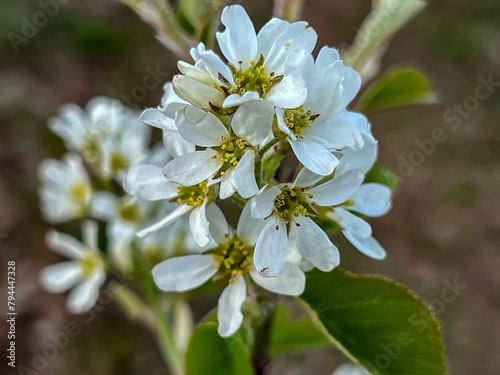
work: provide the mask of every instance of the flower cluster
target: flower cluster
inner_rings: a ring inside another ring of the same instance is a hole
[[[304,270],[314,267],[328,272],[341,263],[339,251],[323,228],[326,223],[340,229],[346,238],[363,253],[375,259],[385,259],[385,249],[373,238],[371,227],[363,218],[384,215],[391,207],[391,190],[385,185],[365,182],[365,176],[376,160],[377,145],[365,116],[347,109],[361,86],[360,76],[343,62],[334,48],[323,47],[315,59],[312,54],[318,36],[306,22],[291,23],[273,18],[257,34],[249,17],[240,5],[224,8],[221,20],[226,29],[216,35],[223,58],[201,44],[190,51],[195,64],[180,61],[178,66],[181,73],[164,86],[164,95],[160,107],[145,110],[140,117],[143,122],[162,130],[165,148],[173,158],[162,168],[152,163],[136,164],[130,168],[123,182],[125,191],[140,200],[168,202],[173,208],[152,225],[142,227],[137,235],[144,239],[187,215],[191,234],[199,249],[198,254],[169,258],[153,268],[153,276],[159,288],[165,291],[181,292],[193,289],[213,278],[227,278],[229,283],[220,296],[218,309],[219,333],[223,336],[234,335],[243,321],[242,308],[250,282],[278,294],[297,296],[303,292],[305,284]],[[216,201],[232,199],[243,206],[236,230],[230,228]],[[290,179],[278,169],[287,154],[293,154],[298,162],[296,177]]]
[[[39,188],[41,211],[47,221],[54,223],[63,223],[76,219],[85,219],[82,226],[83,244],[70,235],[50,230],[45,239],[49,248],[71,260],[47,267],[40,273],[41,284],[48,292],[59,293],[75,287],[68,297],[68,311],[75,313],[85,312],[94,306],[99,290],[106,278],[106,272],[111,266],[126,274],[132,267],[132,245],[142,252],[161,260],[174,253],[175,248],[192,249],[194,242],[190,236],[182,236],[182,233],[188,233],[185,221],[179,220],[176,225],[157,232],[146,239],[136,239],[135,234],[143,225],[172,210],[174,205],[167,202],[158,205],[124,194],[122,187],[124,175],[130,167],[140,162],[147,162],[153,165],[163,165],[171,158],[163,147],[156,146],[149,150],[149,128],[140,121],[138,115],[115,100],[99,97],[90,100],[85,110],[73,104],[66,105],[60,109],[60,116],[50,120],[50,127],[63,140],[70,151],[60,159],[46,159],[39,165],[38,173],[41,184]],[[98,248],[96,219],[106,223],[107,241],[105,252]]]

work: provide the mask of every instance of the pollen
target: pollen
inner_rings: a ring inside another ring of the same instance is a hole
[[[243,96],[246,92],[251,91],[257,92],[259,96],[264,97],[274,85],[278,84],[282,80],[283,76],[275,77],[275,73],[265,74],[264,56],[261,55],[258,61],[250,60],[250,67],[245,70],[241,69],[241,62],[239,62],[239,68],[230,65],[233,74],[233,78],[237,88],[231,88],[228,93],[232,94],[236,93]]]
[[[201,206],[205,201],[210,202],[214,198],[215,194],[215,190],[213,186],[208,186],[207,181],[205,181],[196,185],[188,186],[178,186],[178,196],[170,201],[181,204],[184,204],[195,207]]]
[[[284,111],[284,121],[287,126],[293,133],[296,137],[301,138],[303,137],[303,133],[306,129],[311,127],[313,122],[319,115],[312,115],[311,110],[305,111],[302,106],[295,109],[288,109]]]
[[[233,237],[233,238],[213,249],[207,251],[206,253],[215,255],[219,265],[219,270],[217,275],[218,279],[227,275],[231,275],[231,278],[239,274],[248,274],[252,263],[252,256],[255,248],[247,244],[236,236]]]

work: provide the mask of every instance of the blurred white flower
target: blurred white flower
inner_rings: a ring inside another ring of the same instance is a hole
[[[71,259],[71,260],[49,266],[43,269],[40,274],[40,282],[43,288],[50,293],[62,293],[73,288],[73,290],[68,295],[67,306],[68,311],[75,314],[83,313],[90,310],[95,304],[99,294],[99,289],[106,279],[106,274],[103,260],[97,246],[97,224],[92,221],[85,221],[82,226],[82,234],[84,242],[80,242],[72,236],[52,230],[47,233],[46,238],[47,245],[54,251],[61,255]]]
[[[151,208],[151,203],[127,195],[119,197],[110,192],[98,191],[93,201],[90,213],[94,218],[105,221],[107,225],[108,248],[110,260],[124,272],[130,271],[132,267],[132,261],[131,244],[135,238],[135,234],[142,226]]]
[[[276,18],[271,19],[257,34],[249,16],[240,5],[226,6],[222,13],[222,22],[227,30],[217,34],[218,44],[228,63],[223,62],[213,51],[205,50],[203,43],[190,51],[195,62],[194,66],[184,62],[179,62],[178,67],[183,74],[173,78],[173,88],[180,97],[194,105],[204,109],[233,107],[261,97],[282,108],[294,108],[299,106],[305,101],[307,94],[306,87],[301,75],[301,69],[308,54],[312,52],[317,40],[317,36],[313,29],[305,22],[290,23]]]
[[[88,162],[97,167],[103,178],[119,177],[131,166],[144,159],[146,155],[149,138],[149,129],[140,122],[136,113],[122,104],[117,100],[99,96],[90,100],[84,110],[75,104],[69,104],[62,106],[57,117],[50,119],[49,124],[52,130],[64,140],[67,147],[77,152]]]
[[[39,164],[38,171],[38,176],[41,183],[39,190],[40,201],[42,214],[47,221],[55,223],[61,223],[76,218],[83,217],[87,212],[93,196],[93,189],[90,183],[88,174],[79,156],[73,153],[69,153],[64,156],[62,161],[54,159],[46,159]]]
[[[243,319],[241,308],[247,294],[247,274],[259,286],[274,293],[291,296],[301,295],[305,287],[305,275],[295,264],[286,263],[280,273],[274,277],[262,277],[253,265],[252,256],[257,237],[265,224],[262,220],[256,220],[250,216],[250,205],[246,204],[238,223],[236,233],[233,234],[222,212],[217,205],[212,205],[207,208],[207,212],[210,222],[210,230],[218,246],[199,255],[189,255],[167,259],[153,268],[153,277],[158,287],[167,292],[183,292],[199,287],[214,276],[219,278],[230,274],[230,282],[219,297],[217,315],[219,323],[218,331],[221,336],[226,337],[233,335],[241,326]]]

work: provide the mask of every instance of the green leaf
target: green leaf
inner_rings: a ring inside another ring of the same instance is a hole
[[[350,357],[375,375],[446,375],[443,344],[439,324],[424,303],[416,297],[404,286],[378,276],[365,276],[355,275],[338,268],[328,273],[314,271],[307,274],[306,290],[301,298],[308,303],[335,343]]]
[[[430,85],[426,77],[420,71],[410,68],[400,68],[389,71],[367,89],[359,101],[361,111],[366,112],[415,104],[428,104],[436,102],[436,95],[430,91]]]
[[[271,356],[275,356],[285,351],[305,349],[329,345],[331,342],[325,335],[312,321],[308,315],[294,321],[287,316],[287,309],[282,305],[278,305],[275,310],[270,338],[270,344],[269,351]]]
[[[209,374],[228,375],[253,375],[254,371],[244,344],[243,340],[236,334],[228,338],[223,338],[218,335],[217,328],[217,323],[210,322],[199,325],[194,331],[187,348],[186,357],[186,375],[205,375]]]
[[[382,184],[388,186],[393,192],[396,188],[398,183],[398,176],[388,169],[384,168],[377,164],[375,164],[370,171],[366,174],[365,178],[365,182],[374,182]]]

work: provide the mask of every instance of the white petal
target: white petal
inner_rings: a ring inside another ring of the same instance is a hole
[[[195,80],[181,75],[178,75],[173,78],[172,83],[175,93],[181,98],[198,107],[208,110],[211,108],[211,104],[217,106],[221,106],[225,99],[225,95],[222,92],[215,88]]]
[[[278,84],[273,86],[266,95],[266,99],[278,107],[287,108],[295,108],[301,106],[305,101],[307,97],[307,89],[303,79],[299,70],[296,70],[286,75]]]
[[[91,214],[94,218],[102,220],[107,220],[111,219],[116,216],[117,212],[118,202],[118,197],[110,192],[101,191],[97,191],[92,201],[91,206]]]
[[[290,145],[291,145],[295,155],[302,164],[311,171],[319,175],[326,176],[331,174],[339,163],[339,160],[329,151],[321,145],[309,139],[302,138],[295,141],[290,141]]]
[[[147,124],[163,130],[177,131],[177,129],[173,119],[166,116],[162,111],[157,109],[150,108],[143,111],[140,116],[140,120]]]
[[[163,130],[163,140],[165,147],[171,156],[175,157],[194,152],[196,148],[195,145],[188,141],[180,135],[180,134],[177,128],[176,131],[169,131]]]
[[[231,179],[232,184],[236,190],[242,197],[246,199],[251,197],[258,193],[259,189],[256,182],[255,173],[255,152],[252,150],[247,150],[235,168],[233,173]]]
[[[232,183],[232,174],[234,173],[234,169],[231,169],[227,170],[222,179],[220,185],[219,197],[223,200],[228,198],[232,196],[236,191],[236,190]]]
[[[302,294],[305,288],[305,284],[306,280],[304,272],[294,264],[286,263],[281,272],[276,277],[265,277],[260,275],[254,267],[251,267],[250,274],[255,283],[265,289],[278,294],[292,296],[298,296]]]
[[[84,255],[86,248],[83,244],[73,237],[69,235],[64,233],[60,233],[53,230],[49,230],[46,235],[45,238],[48,247],[50,247],[53,251],[58,253],[63,256],[74,259],[77,259]]]
[[[190,215],[189,220],[189,226],[194,239],[199,246],[202,247],[208,244],[211,238],[210,233],[210,224],[207,219],[206,210],[206,199],[202,205],[193,209]]]
[[[267,221],[263,219],[256,219],[251,216],[251,204],[247,203],[243,209],[238,221],[237,230],[237,237],[244,241],[249,245],[254,247],[262,231],[266,225]]]
[[[289,53],[292,51],[299,49],[303,50],[307,53],[311,53],[316,43],[317,35],[313,29],[305,22],[296,22],[289,25],[276,40],[273,45],[266,58],[266,70],[273,71],[278,75],[283,74],[283,71],[279,70],[284,66]],[[287,107],[291,109],[295,107]]]
[[[216,203],[211,203],[206,209],[206,216],[210,224],[209,231],[212,237],[219,243],[223,243],[229,238],[230,234],[230,229],[224,214]]]
[[[314,185],[322,179],[324,178],[324,176],[316,174],[312,172],[308,169],[306,168],[302,168],[297,175],[293,183],[293,186],[306,188]]]
[[[178,109],[188,103],[180,98],[175,92],[171,82],[168,82],[163,86],[164,94],[161,99],[161,103],[160,110],[168,117],[173,119]]]
[[[297,138],[286,124],[284,120],[284,110],[281,108],[277,107],[276,109],[277,123],[279,129],[290,137],[292,141],[296,141],[298,139]]]
[[[218,272],[218,268],[214,256],[210,255],[190,255],[172,258],[166,260],[158,264],[152,270],[153,279],[160,290],[170,292],[182,292],[190,290],[202,285]]]
[[[322,47],[316,59],[316,67],[318,70],[322,70],[334,63],[336,61],[340,59],[340,57],[339,52],[334,48],[326,46]]]
[[[320,119],[329,119],[335,112],[337,110],[342,99],[343,88],[342,87],[342,82],[344,78],[342,73],[344,68],[342,61],[339,60],[322,71],[315,77],[316,81],[314,89],[315,90],[308,93],[308,109],[315,113],[320,114]]]
[[[160,229],[168,226],[178,218],[188,212],[194,207],[183,204],[170,213],[161,220],[147,227],[136,233],[136,236],[142,238]]]
[[[238,94],[232,94],[227,97],[223,103],[223,108],[227,108],[241,105],[247,102],[260,99],[260,97],[258,93],[254,91],[246,91],[242,97]]]
[[[221,60],[219,56],[212,51],[203,51],[198,54],[200,59],[204,64],[206,69],[214,79],[214,81],[223,83],[228,82],[230,86],[234,87],[236,86],[234,82],[233,75],[229,67]],[[224,77],[222,80],[220,76]]]
[[[385,185],[377,183],[365,183],[358,188],[351,197],[354,202],[354,205],[348,208],[350,209],[368,216],[375,217],[381,216],[387,213],[391,207],[391,197],[392,193],[390,188]]]
[[[48,293],[61,293],[67,291],[78,283],[81,279],[83,277],[82,270],[78,262],[72,261],[65,262],[59,263],[44,268],[40,273],[40,284]]]
[[[364,146],[359,150],[355,150],[348,148],[342,150],[342,156],[339,164],[335,172],[339,174],[349,170],[357,169],[366,174],[371,168],[375,162],[377,157],[378,151],[378,143],[363,133],[362,137],[364,142]]]
[[[272,18],[261,28],[257,36],[259,52],[257,53],[267,56],[276,40],[286,29],[290,23],[286,21],[282,20],[278,18]]]
[[[360,76],[357,71],[356,71],[350,67],[345,67],[344,70],[343,93],[342,100],[339,107],[344,108],[352,101],[357,94],[361,86],[362,81]]]
[[[372,230],[370,224],[358,216],[353,214],[347,210],[341,207],[335,207],[331,213],[327,214],[329,218],[330,218],[336,222],[344,229],[351,232],[361,236],[366,237],[371,236]]]
[[[225,57],[238,69],[238,61],[241,60],[242,64],[245,69],[250,66],[249,62],[257,56],[257,39],[254,27],[249,17],[244,8],[239,5],[232,5],[226,7],[223,11],[221,20],[226,29],[223,33],[216,33],[219,46]]]
[[[364,175],[357,170],[352,170],[335,177],[332,180],[313,188],[307,192],[313,194],[312,201],[321,206],[333,206],[344,202],[351,197],[353,193],[357,190],[363,181]]]
[[[252,145],[258,145],[263,142],[271,130],[274,116],[274,108],[272,104],[264,100],[254,100],[241,105],[234,115],[231,122],[231,126],[235,134],[247,141]]]
[[[339,150],[348,147],[355,149],[360,149],[364,144],[362,136],[356,126],[346,118],[340,114],[333,116],[327,120],[322,122],[314,122],[312,128],[308,129],[304,132],[304,136],[322,145],[329,150]]]
[[[284,267],[288,250],[288,241],[286,224],[282,218],[275,215],[268,222],[261,233],[256,243],[254,255],[254,262],[258,272],[264,276],[270,277],[277,276]]]
[[[223,291],[218,301],[217,317],[219,322],[218,331],[219,335],[223,337],[228,337],[237,332],[243,321],[243,316],[241,309],[246,297],[246,283],[243,275],[237,275],[234,279]]]
[[[296,245],[301,255],[313,264],[317,268],[326,272],[331,270],[340,264],[340,257],[338,249],[331,241],[323,230],[309,217],[300,216],[295,219],[295,223],[290,224],[293,232],[294,230],[296,241]]]
[[[343,234],[359,251],[373,259],[382,260],[386,258],[386,252],[384,248],[372,236],[364,237],[354,233],[344,229]]]
[[[177,65],[180,72],[184,74],[186,77],[191,78],[206,85],[211,85],[215,81],[219,81],[210,74],[208,73],[205,65],[203,62],[197,63],[196,66],[183,61],[179,61]],[[217,77],[217,74],[214,76]]]
[[[186,106],[178,111],[175,122],[179,130],[179,133],[188,141],[198,146],[207,147],[219,146],[229,137],[229,133],[225,126],[221,122],[214,114],[192,106]]]
[[[169,181],[185,186],[191,186],[202,182],[210,178],[219,170],[222,165],[216,151],[209,149],[202,151],[197,151],[177,157],[166,165],[163,169],[164,174]],[[212,158],[214,154],[216,157]]]
[[[82,225],[82,234],[83,242],[90,250],[98,251],[98,226],[96,222],[91,220],[85,220]]]
[[[271,215],[274,207],[274,201],[277,196],[282,192],[277,186],[274,186],[269,189],[265,191],[265,187],[261,189],[259,193],[254,197],[252,199],[250,203],[251,205],[251,211],[252,217],[259,219],[264,219]]]
[[[67,307],[69,312],[75,314],[80,314],[89,311],[95,304],[98,298],[100,287],[103,283],[105,279],[105,275],[103,271],[98,271],[92,276],[73,289],[68,296]]]
[[[131,195],[150,201],[169,199],[175,197],[178,193],[178,185],[168,181],[164,175],[161,167],[150,165],[137,165],[130,168],[124,180],[123,185],[126,192]]]

